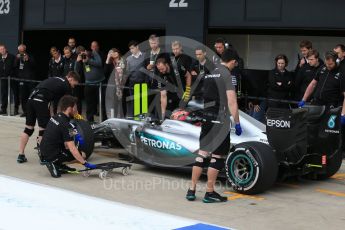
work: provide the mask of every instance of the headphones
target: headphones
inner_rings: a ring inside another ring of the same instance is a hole
[[[224,38],[220,37],[221,38],[217,38],[215,41],[215,43],[222,43],[227,50],[230,46],[230,45]],[[215,44],[214,46],[216,46]]]

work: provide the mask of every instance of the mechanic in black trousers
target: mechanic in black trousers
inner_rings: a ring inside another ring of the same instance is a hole
[[[7,114],[8,98],[8,79],[16,77],[15,56],[7,52],[5,45],[1,44],[0,45],[0,68],[1,90],[1,109],[0,114],[2,115]],[[17,81],[11,80],[10,82],[10,86],[13,93],[15,105],[15,108],[14,115],[18,115],[19,101],[19,92],[18,85],[19,85]]]
[[[236,135],[241,135],[242,131],[240,124],[239,115],[236,92],[232,81],[231,72],[235,67],[238,57],[234,51],[230,50],[225,50],[221,57],[222,60],[220,64],[216,64],[216,68],[210,74],[205,76],[204,83],[204,101],[203,122],[201,128],[200,139],[200,148],[193,167],[192,174],[191,186],[186,195],[186,199],[193,202],[196,198],[195,194],[196,186],[204,168],[208,166],[207,177],[208,177],[206,193],[203,199],[203,203],[223,202],[227,201],[227,197],[224,197],[214,191],[214,188],[219,171],[224,168],[225,158],[230,150],[230,113],[234,119],[235,125]]]
[[[325,56],[325,66],[319,71],[309,85],[302,99],[298,104],[299,107],[303,107],[308,99],[313,95],[312,104],[319,105],[325,105],[327,109],[342,106],[341,117],[342,133],[344,133],[345,123],[345,77],[339,70],[337,66],[337,60],[338,56],[336,52],[332,51],[328,51]],[[344,143],[344,134],[342,137]]]
[[[334,108],[339,106],[343,106],[341,116],[341,124],[345,126],[345,102],[344,98],[345,92],[345,77],[339,71],[336,61],[338,57],[334,51],[328,51],[325,55],[325,65],[316,75],[309,85],[302,99],[299,103],[299,107],[303,107],[313,93],[314,95],[312,100],[312,104],[317,105],[324,105],[328,108]]]
[[[26,126],[21,136],[20,142],[19,153],[17,160],[18,163],[23,163],[27,161],[27,159],[24,154],[24,151],[30,137],[34,132],[34,128],[37,120],[39,128],[38,143],[39,143],[44,133],[47,124],[50,118],[49,104],[53,102],[57,103],[60,99],[60,98],[66,94],[71,94],[73,88],[79,83],[80,79],[79,75],[74,72],[69,72],[65,78],[52,77],[47,79],[42,82],[35,88],[31,94],[27,103],[27,107]]]
[[[52,117],[48,123],[40,145],[40,151],[41,157],[48,169],[52,177],[56,178],[61,177],[61,174],[70,171],[76,171],[76,168],[71,168],[63,163],[76,160],[86,167],[93,169],[97,167],[92,164],[87,162],[77,148],[74,142],[74,138],[80,138],[80,137],[76,130],[74,125],[70,123],[70,119],[74,117],[78,113],[77,108],[77,98],[69,95],[64,95],[60,100],[58,105],[60,112],[56,115]]]
[[[167,117],[170,117],[171,113],[174,110],[179,107],[179,103],[181,98],[183,101],[183,89],[181,86],[183,85],[182,81],[184,81],[190,75],[185,68],[177,68],[175,72],[173,67],[166,58],[162,57],[156,60],[156,66],[158,74],[157,77],[158,85],[157,87],[160,91],[160,115],[161,115],[160,119],[163,120]],[[176,71],[177,71],[179,76],[176,76]]]

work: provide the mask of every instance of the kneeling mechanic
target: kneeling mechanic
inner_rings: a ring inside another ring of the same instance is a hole
[[[80,138],[76,131],[74,126],[70,123],[70,119],[77,113],[77,98],[67,95],[60,99],[58,107],[60,111],[57,115],[53,116],[48,123],[41,142],[40,147],[40,151],[42,159],[45,163],[52,177],[56,178],[61,176],[61,174],[70,171],[75,171],[76,169],[68,167],[64,162],[70,162],[76,160],[82,164],[87,168],[93,169],[97,167],[95,165],[87,162],[77,148],[74,142],[74,136]]]

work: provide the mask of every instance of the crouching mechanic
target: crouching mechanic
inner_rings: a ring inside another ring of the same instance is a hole
[[[48,123],[40,145],[40,151],[42,159],[45,163],[52,177],[56,178],[60,177],[62,173],[65,173],[69,171],[75,171],[76,169],[69,167],[63,163],[76,160],[82,164],[86,167],[92,169],[96,167],[96,166],[86,161],[75,145],[74,141],[74,137],[76,134],[74,130],[76,128],[70,123],[70,119],[77,113],[77,98],[67,95],[61,98],[59,102],[58,108],[60,112],[56,115],[52,117]]]
[[[236,92],[235,87],[232,82],[231,71],[236,65],[237,54],[231,50],[225,50],[221,57],[222,61],[220,64],[216,64],[216,68],[209,74],[204,77],[204,90],[203,95],[204,101],[203,122],[201,127],[200,140],[200,149],[194,163],[192,173],[191,186],[186,195],[187,200],[192,201],[196,199],[195,192],[197,183],[202,173],[203,169],[208,165],[207,178],[207,184],[206,193],[203,199],[203,203],[223,202],[227,201],[227,197],[224,197],[214,191],[214,188],[219,171],[224,168],[225,161],[225,157],[230,151],[230,112],[235,122],[236,135],[241,135],[242,131],[240,124]]]
[[[30,137],[34,132],[34,128],[37,120],[39,128],[38,143],[39,143],[43,135],[46,126],[50,118],[50,113],[49,106],[52,101],[56,105],[61,97],[67,94],[72,94],[72,89],[81,81],[79,76],[76,72],[70,71],[65,78],[53,77],[47,79],[43,81],[34,89],[29,98],[27,103],[26,114],[26,126],[21,136],[19,150],[19,154],[17,160],[18,163],[23,163],[27,161],[24,151]]]

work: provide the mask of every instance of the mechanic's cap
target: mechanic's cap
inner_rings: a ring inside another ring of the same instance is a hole
[[[238,60],[239,58],[237,52],[232,48],[228,48],[230,49],[225,49],[222,55],[221,56],[222,61],[227,63],[228,62],[232,61],[233,60],[239,61]]]
[[[332,59],[335,63],[338,58],[338,56],[336,52],[332,51],[327,51],[325,54],[325,60],[327,60]]]

